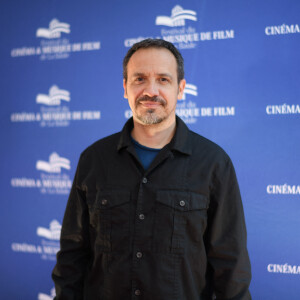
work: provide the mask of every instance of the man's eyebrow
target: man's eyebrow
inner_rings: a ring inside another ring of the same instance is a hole
[[[173,80],[173,76],[171,74],[167,73],[156,73],[157,76],[162,77],[167,77],[171,79],[172,80]],[[140,72],[136,72],[134,73],[133,73],[131,77],[135,78],[136,77],[143,77],[147,76],[147,74]]]
[[[133,73],[132,76],[133,77],[145,76],[145,74],[141,72],[135,72],[137,73]]]

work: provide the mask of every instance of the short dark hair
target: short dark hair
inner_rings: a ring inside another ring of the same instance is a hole
[[[151,48],[164,48],[170,51],[174,56],[176,60],[177,64],[177,74],[178,84],[184,77],[184,62],[183,58],[181,54],[175,46],[171,43],[162,39],[153,39],[149,38],[144,40],[143,40],[134,44],[128,51],[126,55],[123,60],[123,77],[127,82],[127,66],[129,61],[131,57],[136,51],[140,49]]]

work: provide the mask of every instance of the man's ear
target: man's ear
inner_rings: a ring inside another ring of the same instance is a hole
[[[126,80],[124,79],[123,78],[123,82],[124,94],[124,98],[128,99],[127,92],[126,84]]]
[[[184,79],[182,79],[179,84],[178,91],[178,99],[182,99],[184,91],[185,86],[186,84],[186,80]]]

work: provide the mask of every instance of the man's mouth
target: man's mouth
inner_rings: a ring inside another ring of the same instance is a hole
[[[138,103],[147,108],[156,108],[162,105],[160,102],[146,101],[142,101]]]
[[[155,108],[160,106],[164,106],[166,105],[166,101],[164,99],[154,96],[156,97],[152,97],[144,96],[142,97],[140,97],[137,101],[137,105],[140,104],[141,104],[145,107],[150,108]]]

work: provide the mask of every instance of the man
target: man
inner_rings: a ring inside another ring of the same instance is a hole
[[[128,100],[133,116],[125,125],[121,132],[100,140],[85,150],[81,155],[65,213],[61,235],[61,249],[57,257],[57,264],[53,272],[58,300],[66,299],[111,300],[141,299],[148,300],[251,299],[248,289],[251,276],[246,244],[246,232],[242,205],[234,170],[231,161],[221,148],[204,138],[188,130],[187,126],[175,115],[176,101],[182,97],[185,85],[182,55],[170,42],[148,39],[135,44],[128,52],[123,61],[124,95]]]

